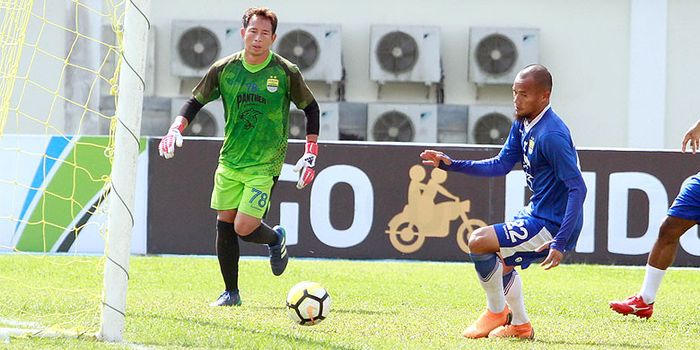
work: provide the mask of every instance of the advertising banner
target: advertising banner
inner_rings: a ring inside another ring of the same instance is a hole
[[[412,144],[321,143],[314,183],[301,191],[295,188],[297,176],[291,168],[303,151],[303,142],[290,141],[289,150],[281,176],[273,192],[270,210],[265,221],[271,225],[281,223],[288,231],[287,243],[291,257],[383,259],[411,259],[445,261],[468,261],[466,240],[472,232],[480,227],[509,220],[527,201],[529,196],[523,172],[516,167],[508,176],[494,178],[476,177],[441,171],[420,164],[419,153],[426,148],[440,149],[456,159],[484,159],[498,154],[499,147],[433,145],[429,147]],[[575,252],[567,254],[567,261],[606,264],[643,264],[658,234],[658,227],[682,183],[700,168],[692,155],[669,152],[579,150],[580,162],[589,193],[584,206],[584,227]],[[148,199],[148,252],[158,254],[215,254],[216,214],[209,207],[214,171],[216,167],[221,140],[188,140],[171,161],[159,158],[156,152],[150,152]],[[700,240],[696,226],[682,237],[676,260],[676,266],[700,266]],[[241,255],[267,255],[267,249],[263,246],[241,242]]]
[[[110,139],[105,136],[82,136],[14,135],[8,134],[0,138],[0,162],[3,166],[0,177],[0,252],[21,252],[99,254],[104,253],[107,217],[106,210],[112,197],[103,187],[111,172],[111,164],[105,153]],[[148,162],[146,147],[146,139],[142,137],[140,153],[138,160],[135,203],[133,216],[135,229],[132,238],[131,253],[146,254],[146,240],[145,217]]]

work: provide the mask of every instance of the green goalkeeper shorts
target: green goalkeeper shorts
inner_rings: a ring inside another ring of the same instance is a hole
[[[216,170],[214,178],[214,186],[211,199],[211,208],[217,210],[236,210],[256,218],[263,218],[269,205],[271,192],[274,182],[273,177],[269,176],[243,174],[238,171],[225,166],[226,165],[219,164]]]

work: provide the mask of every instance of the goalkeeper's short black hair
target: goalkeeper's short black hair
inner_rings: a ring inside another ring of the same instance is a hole
[[[266,7],[252,7],[247,9],[242,18],[242,23],[244,28],[247,28],[250,20],[254,16],[263,17],[268,19],[271,23],[272,29],[272,34],[275,34],[277,26],[278,21],[276,13],[270,9]]]

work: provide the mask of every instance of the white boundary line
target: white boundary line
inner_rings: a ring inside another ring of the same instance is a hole
[[[472,263],[468,261],[435,261],[427,260],[395,259],[359,259],[337,258],[296,257],[290,256],[291,259],[301,260],[338,261],[348,261],[366,263],[378,262],[391,263],[418,263],[441,264],[453,264]],[[74,256],[97,257],[103,257],[98,253],[82,253],[78,254],[70,253],[33,253],[25,252],[19,253],[11,252],[0,252],[0,256],[17,254],[24,255],[53,256]],[[156,257],[179,258],[191,258],[216,259],[216,255],[191,255],[169,254],[131,254],[132,257]],[[615,268],[630,269],[645,269],[646,265],[619,265],[566,263],[562,266],[571,265],[594,266],[615,269]],[[696,267],[672,266],[668,270],[695,270],[700,271],[700,266]],[[270,257],[262,256],[241,256],[241,260],[266,260]],[[4,320],[0,317],[0,324]]]
[[[380,262],[383,263],[417,263],[440,264],[464,264],[462,263],[472,264],[468,261],[442,261],[398,259],[358,259],[336,258],[295,257],[290,256],[291,259],[312,261],[316,260],[321,261],[344,261],[366,263]],[[566,263],[561,266],[589,266],[609,268],[613,269],[617,268],[628,269],[645,269],[646,265],[615,265],[593,264]],[[214,255],[189,255],[167,254],[151,254],[144,257],[156,257],[177,258],[181,257],[186,258],[193,258],[214,259],[218,258]],[[241,260],[266,260],[270,257],[264,256],[241,256]],[[670,266],[668,270],[695,270],[700,271],[700,267],[680,267]]]
[[[45,328],[38,323],[34,322],[27,322],[8,319],[0,318],[0,324],[5,326],[16,327],[18,328],[0,327],[0,344],[11,344],[11,338],[16,337],[24,337],[55,338],[95,339],[97,339],[97,333],[82,333],[71,331],[60,330]],[[114,345],[123,346],[125,345],[133,349],[151,349],[153,348],[142,344],[123,342]]]

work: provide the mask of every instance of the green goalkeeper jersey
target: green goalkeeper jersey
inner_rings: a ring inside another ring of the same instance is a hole
[[[276,176],[280,174],[286,153],[288,140],[288,121],[290,100],[300,109],[307,107],[314,99],[297,66],[272,51],[266,61],[258,65],[251,65],[244,62],[244,51],[232,55],[219,60],[212,65],[208,72],[193,90],[193,94],[199,103],[205,104],[221,97],[224,108],[225,119],[224,142],[220,152],[219,163],[246,174]]]

